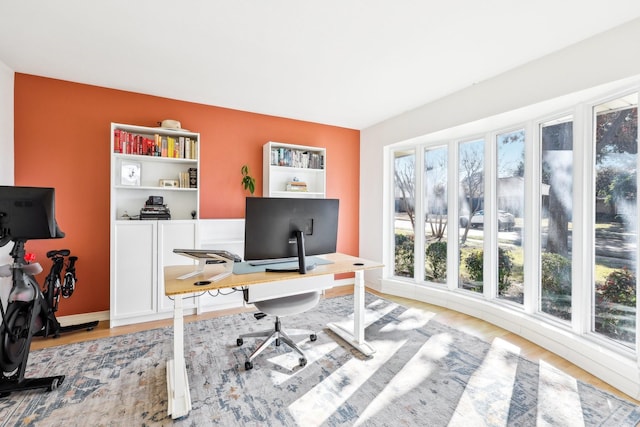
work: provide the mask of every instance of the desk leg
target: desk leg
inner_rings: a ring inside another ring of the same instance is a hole
[[[353,329],[349,330],[336,323],[328,323],[328,328],[366,356],[371,356],[375,353],[375,349],[366,342],[364,332],[365,322],[364,318],[365,310],[365,296],[364,273],[361,269],[355,272],[354,295],[354,322]]]
[[[167,381],[168,403],[168,414],[175,419],[187,415],[191,409],[191,403],[188,380],[184,355],[184,329],[183,306],[183,301],[180,295],[174,296],[174,322],[173,359],[167,362]]]

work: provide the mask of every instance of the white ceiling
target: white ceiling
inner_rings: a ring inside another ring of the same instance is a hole
[[[16,72],[36,75],[212,105],[351,128],[362,129],[540,57],[640,16],[640,0],[337,0],[224,0],[0,0],[0,60]]]

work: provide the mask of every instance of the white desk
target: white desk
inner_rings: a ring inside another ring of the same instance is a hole
[[[213,265],[209,266],[200,274],[185,280],[176,279],[180,276],[193,270],[193,266],[168,266],[164,268],[165,284],[165,294],[174,298],[174,334],[173,359],[167,362],[168,413],[175,419],[187,415],[191,409],[191,402],[184,353],[184,328],[182,295],[226,288],[238,288],[278,281],[298,279],[305,277],[351,273],[355,273],[354,297],[354,321],[353,330],[347,330],[333,323],[326,326],[368,357],[376,352],[365,340],[364,333],[364,270],[382,268],[383,264],[343,254],[336,253],[323,256],[333,264],[320,265],[303,276],[298,273],[267,273],[263,272],[239,275],[234,274],[219,281],[203,286],[193,286],[194,282],[204,280],[211,276],[219,266]]]

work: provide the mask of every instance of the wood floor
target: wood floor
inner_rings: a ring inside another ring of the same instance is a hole
[[[438,321],[477,337],[489,342],[497,337],[519,347],[521,356],[533,361],[544,361],[579,380],[593,385],[606,391],[640,405],[640,401],[634,399],[611,386],[561,357],[544,349],[521,337],[503,329],[479,319],[441,307],[404,298],[381,294],[385,298],[405,306],[427,310],[436,314],[434,318]],[[172,325],[172,318],[159,321],[109,328],[108,322],[101,322],[93,331],[80,331],[63,334],[58,338],[47,338],[35,337],[32,342],[31,350],[114,336],[150,329]],[[250,310],[241,308],[196,315],[185,316],[185,322],[189,322],[222,316]],[[325,297],[329,298],[352,293],[352,286],[343,286],[326,291]]]

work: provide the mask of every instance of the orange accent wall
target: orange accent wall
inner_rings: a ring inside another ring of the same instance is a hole
[[[156,127],[162,119],[180,120],[182,127],[201,134],[200,165],[200,218],[244,218],[244,201],[247,194],[241,186],[241,166],[246,163],[257,180],[257,196],[262,195],[262,145],[269,141],[324,147],[327,151],[327,197],[340,199],[338,251],[358,256],[359,180],[359,131],[355,130],[181,101],[100,87],[16,73],[15,78],[15,185],[30,186],[50,186],[56,189],[56,214],[58,222],[66,237],[59,240],[29,241],[26,249],[35,253],[47,272],[51,264],[45,255],[46,250],[68,248],[80,258],[77,265],[79,281],[72,297],[60,303],[59,316],[109,310],[109,266],[110,122]],[[37,276],[41,282],[46,273]]]

